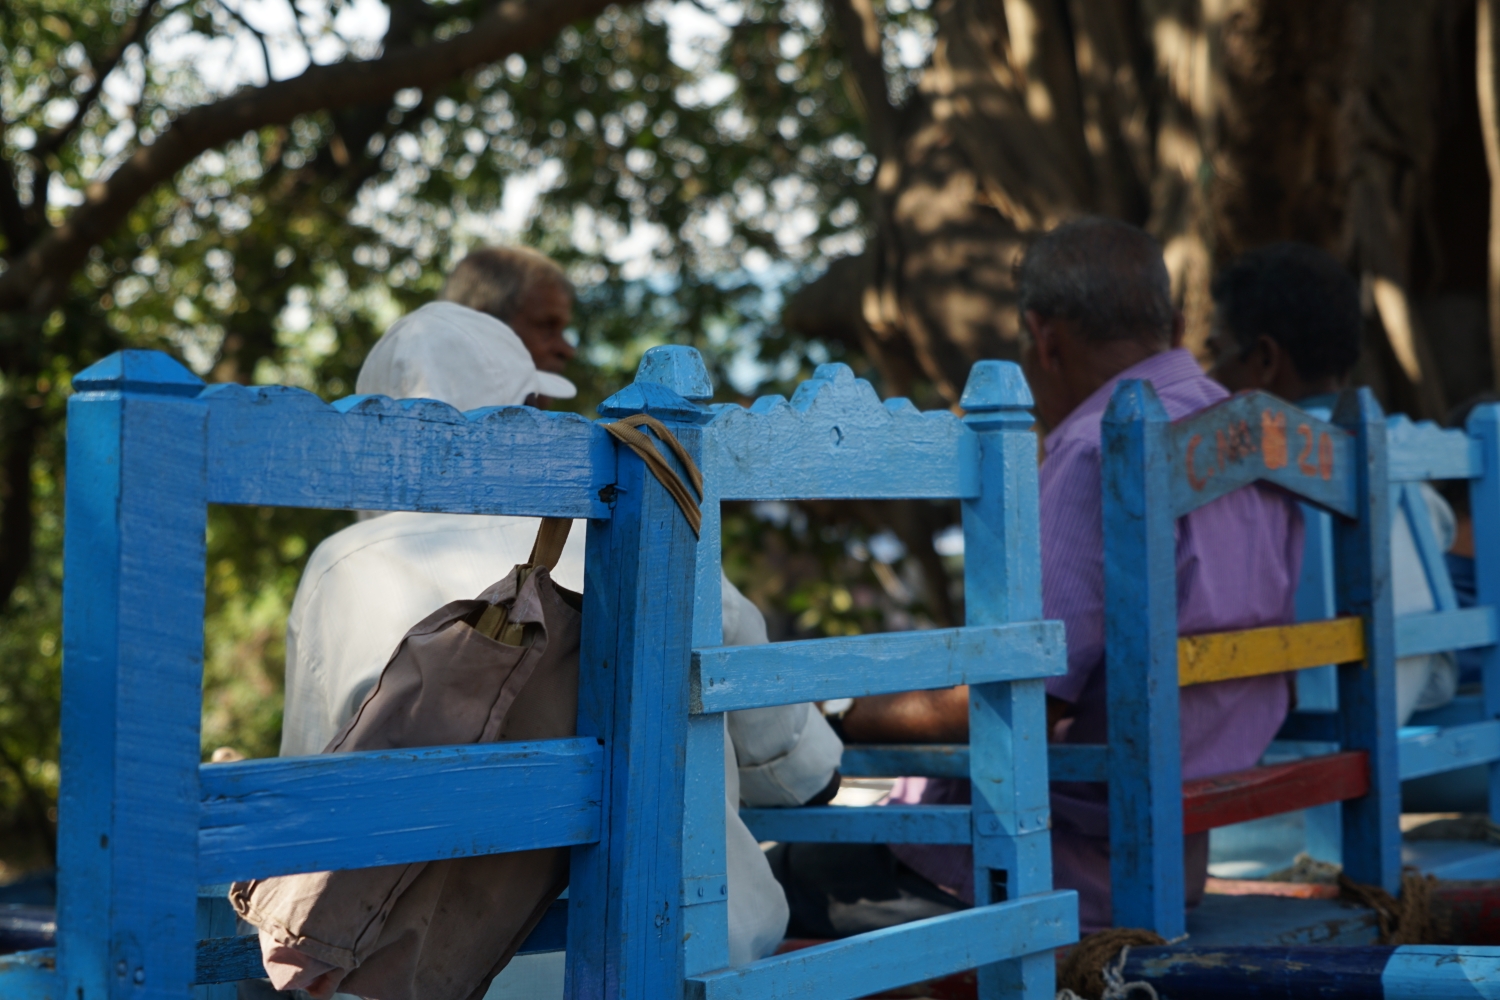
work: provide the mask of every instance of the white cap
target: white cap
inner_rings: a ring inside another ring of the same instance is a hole
[[[539,371],[523,342],[508,325],[489,315],[451,302],[432,302],[396,321],[370,351],[359,373],[355,390],[361,394],[377,394],[397,398],[425,398],[445,402],[463,412],[484,407],[521,405],[532,394],[568,399],[578,394],[575,385],[560,375]]]

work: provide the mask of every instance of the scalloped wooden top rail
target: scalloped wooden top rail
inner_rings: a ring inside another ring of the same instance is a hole
[[[1357,617],[1344,617],[1332,620],[1183,637],[1178,640],[1179,686],[1186,686],[1230,679],[1267,675],[1329,664],[1356,662],[1365,659],[1364,621]]]

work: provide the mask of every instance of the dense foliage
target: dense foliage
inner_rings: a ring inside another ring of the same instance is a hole
[[[0,391],[0,429],[12,443],[27,433],[32,550],[0,612],[0,825],[37,843],[49,840],[57,774],[64,416],[70,374],[120,346],[162,348],[208,379],[297,384],[330,399],[349,393],[366,350],[390,320],[432,296],[448,267],[474,243],[516,238],[565,260],[580,289],[576,323],[581,412],[628,379],[642,351],[659,342],[693,343],[707,355],[723,397],[786,389],[831,350],[790,336],[776,324],[784,294],[865,239],[863,199],[875,166],[862,141],[858,105],[819,5],[802,0],[754,0],[718,8],[659,2],[616,9],[563,31],[549,47],[470,73],[433,92],[401,91],[389,105],[308,114],[203,155],[139,203],[124,226],[104,239],[48,315],[4,314],[0,352],[35,363],[8,366]],[[21,212],[56,220],[135,143],[148,144],[184,109],[314,61],[370,56],[379,38],[348,29],[369,7],[307,0],[279,31],[253,32],[271,3],[252,9],[224,0],[13,0],[0,8],[0,160]],[[276,752],[285,614],[307,555],[349,515],[323,512],[218,508],[210,516],[205,672],[204,752],[226,743],[252,756]],[[892,536],[836,514],[771,505],[726,512],[726,568],[769,612],[778,634],[838,633],[921,623],[921,577]],[[439,39],[465,29],[481,5],[391,0],[391,36]],[[892,66],[900,67],[897,32],[920,12],[892,3]]]

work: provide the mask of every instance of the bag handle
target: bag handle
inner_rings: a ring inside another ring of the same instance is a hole
[[[527,565],[531,567],[543,567],[551,571],[555,568],[568,538],[573,522],[571,518],[549,518],[542,518],[530,557]]]
[[[569,535],[573,518],[542,518],[529,560],[517,568],[517,592],[535,568],[544,568],[550,571],[555,568]],[[524,646],[525,633],[524,624],[509,622],[510,608],[501,602],[487,607],[474,627],[489,638],[511,646]]]
[[[649,469],[676,502],[696,536],[700,534],[702,516],[699,501],[693,497],[681,478],[652,444],[649,438],[637,428],[644,426],[649,428],[672,450],[683,466],[699,498],[703,495],[703,479],[700,471],[684,447],[664,424],[647,414],[636,414],[610,424],[603,425],[605,430],[641,457]]]

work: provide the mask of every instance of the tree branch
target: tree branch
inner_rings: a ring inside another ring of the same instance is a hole
[[[25,207],[21,204],[16,187],[16,180],[11,162],[0,155],[0,232],[4,235],[7,245],[4,257],[13,258],[21,254],[32,240],[34,233],[28,221]],[[3,130],[0,130],[0,139],[3,139]]]
[[[3,423],[7,445],[0,467],[0,532],[0,613],[5,610],[16,587],[30,566],[33,549],[33,497],[31,469],[40,421],[39,412],[16,400],[8,407],[10,419]]]
[[[30,153],[39,161],[59,149],[79,126],[87,112],[101,93],[105,80],[118,65],[128,48],[144,36],[158,0],[146,0],[139,13],[127,23],[115,45],[96,65],[94,79],[86,93],[79,99],[76,111],[69,122],[39,140]]]
[[[881,24],[870,0],[825,0],[825,7],[832,15],[844,44],[843,48],[866,112],[868,134],[876,157],[884,162],[897,151],[897,111],[890,102],[883,56]]]
[[[271,63],[268,44],[264,34],[249,23],[247,19],[224,0],[216,0],[217,5],[249,32],[257,41],[262,52],[263,62],[267,83],[272,81]],[[294,8],[294,24],[296,21],[296,13]],[[298,29],[300,35],[300,25]]]
[[[473,68],[546,42],[569,23],[602,12],[610,0],[505,0],[466,33],[435,44],[389,50],[380,59],[310,67],[297,77],[243,90],[221,100],[186,111],[150,145],[138,148],[108,179],[87,185],[84,202],[0,276],[0,310],[26,308],[41,312],[59,301],[72,274],[84,263],[90,248],[116,230],[139,200],[202,153],[259,127],[288,123],[302,114],[317,110],[343,108],[390,98],[402,88],[434,88]]]

